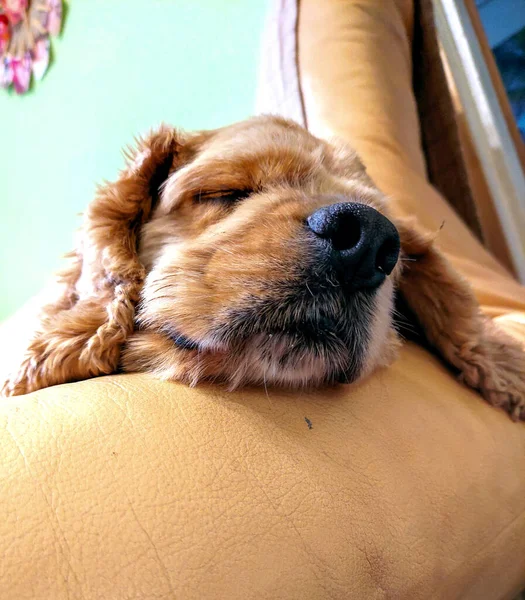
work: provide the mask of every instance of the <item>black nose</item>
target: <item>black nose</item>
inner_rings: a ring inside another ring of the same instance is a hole
[[[322,208],[313,213],[307,220],[308,227],[318,236],[328,242],[332,264],[340,274],[346,284],[354,290],[378,287],[394,268],[398,259],[400,248],[399,234],[394,225],[384,216],[373,208],[362,204],[345,202],[333,204]]]

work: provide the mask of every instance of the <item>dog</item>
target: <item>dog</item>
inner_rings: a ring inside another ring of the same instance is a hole
[[[2,387],[5,395],[20,395],[48,386],[116,372],[148,372],[162,379],[183,381],[193,385],[203,380],[224,381],[232,389],[245,384],[282,385],[292,387],[355,382],[393,361],[401,341],[394,320],[394,301],[397,293],[434,351],[491,404],[505,408],[515,420],[525,419],[525,355],[522,347],[483,316],[467,282],[450,265],[434,244],[434,235],[419,230],[415,221],[391,216],[389,202],[371,180],[356,153],[344,144],[320,140],[293,122],[266,115],[213,131],[186,133],[164,125],[141,140],[127,154],[127,164],[117,181],[100,187],[94,201],[88,206],[78,244],[61,276],[62,292],[44,311],[20,367]]]

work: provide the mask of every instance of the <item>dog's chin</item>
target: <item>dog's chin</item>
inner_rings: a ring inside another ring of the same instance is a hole
[[[230,311],[222,326],[216,327],[212,336],[225,355],[225,369],[230,387],[235,388],[247,383],[291,387],[317,387],[321,385],[340,383],[354,383],[372,370],[378,363],[378,348],[386,347],[391,325],[392,287],[390,281],[379,294],[377,289],[350,295],[340,289],[325,291],[315,296],[309,292],[311,287],[299,286],[293,293],[270,299],[254,301],[249,307]],[[309,293],[304,294],[305,287]]]
[[[278,333],[259,333],[242,342],[238,350],[228,355],[225,371],[226,379],[230,390],[248,384],[296,388],[316,387],[325,384],[333,384],[339,382],[352,383],[359,378],[365,353],[352,353],[344,341],[331,335],[319,340],[304,339],[300,334],[280,332]]]
[[[225,325],[216,328],[201,340],[197,341],[172,331],[169,336],[174,344],[184,355],[188,366],[189,382],[194,384],[203,379],[211,379],[225,382],[230,390],[249,384],[295,388],[317,387],[322,385],[340,383],[353,383],[370,369],[370,336],[374,328],[372,310],[366,310],[362,304],[359,308],[359,318],[350,318],[349,314],[331,318],[317,314],[314,319],[306,317],[296,321],[284,316],[282,311],[267,313],[265,318],[260,318],[261,312],[255,311],[259,318],[254,318],[254,312],[250,310],[230,314]]]
[[[199,343],[178,334],[169,338],[175,342],[177,350],[176,357],[184,363],[185,378],[188,383],[195,385],[201,381],[210,380],[225,383],[230,391],[246,385],[275,386],[289,388],[309,388],[338,383],[352,383],[358,380],[364,371],[363,366],[366,362],[366,348],[355,344],[351,349],[345,340],[329,332],[322,336],[318,333],[312,336],[294,332],[281,331],[272,333],[261,332],[240,340],[230,339],[228,344],[210,338]]]

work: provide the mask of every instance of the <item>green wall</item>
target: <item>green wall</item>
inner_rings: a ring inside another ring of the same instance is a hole
[[[35,293],[61,264],[60,256],[72,247],[73,232],[80,222],[79,215],[93,195],[95,184],[105,178],[114,178],[123,161],[121,150],[134,136],[163,121],[187,128],[211,128],[244,118],[253,112],[259,41],[267,0],[70,0],[62,37],[54,42],[54,62],[44,79],[27,96],[19,97],[0,89],[0,199],[2,210],[0,225],[0,318],[7,316]]]

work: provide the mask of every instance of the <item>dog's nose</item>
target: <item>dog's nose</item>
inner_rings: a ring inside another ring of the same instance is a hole
[[[373,208],[362,204],[345,202],[333,204],[322,208],[313,213],[307,220],[308,227],[318,236],[330,243],[333,265],[341,274],[346,284],[353,290],[378,287],[394,268],[398,259],[400,248],[399,234],[395,226],[384,216]]]

